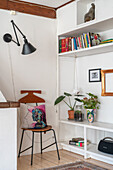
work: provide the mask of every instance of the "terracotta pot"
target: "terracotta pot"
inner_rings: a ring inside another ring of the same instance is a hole
[[[69,119],[68,117],[68,119],[74,120],[74,110],[68,110]]]

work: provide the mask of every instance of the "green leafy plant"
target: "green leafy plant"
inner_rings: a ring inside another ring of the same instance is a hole
[[[65,92],[64,91],[64,95],[58,97],[55,101],[54,105],[56,105],[63,101],[70,109],[70,110],[74,110],[76,104],[76,100],[74,99],[75,100],[72,106],[71,99],[70,99],[73,95],[72,94]],[[82,96],[84,95],[79,95],[79,91],[76,95],[73,96],[79,96],[77,97]],[[68,103],[63,99],[68,98]]]
[[[99,103],[98,96],[95,95],[91,93],[87,93],[87,96],[88,94],[89,98],[86,97],[81,100],[82,99],[76,98],[75,99],[76,101],[84,103],[83,104],[85,109],[99,109],[100,101]]]
[[[61,102],[63,101],[70,109],[70,110],[74,110],[76,104],[76,100],[75,100],[73,105],[72,105],[70,97],[72,97],[72,94],[64,92],[64,95],[58,97],[55,101],[54,105],[56,105]],[[64,100],[67,96],[69,102],[68,103]]]

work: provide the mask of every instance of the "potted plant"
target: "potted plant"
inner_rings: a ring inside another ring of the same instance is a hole
[[[71,110],[68,110],[68,112],[69,118],[67,119],[74,119],[74,110],[76,103],[76,99],[73,104],[74,105],[72,105],[70,97],[72,97],[72,94],[64,92],[64,95],[58,97],[55,101],[54,105],[56,105],[61,102],[63,101],[69,108]],[[67,101],[63,100],[66,98],[68,98],[68,104]]]
[[[87,96],[88,94],[89,98],[86,97],[81,100],[82,99],[76,98],[75,99],[75,100],[83,103],[85,110],[86,108],[87,118],[89,122],[93,122],[96,116],[96,110],[99,109],[100,101],[99,103],[98,96],[95,95],[91,93],[87,93]]]

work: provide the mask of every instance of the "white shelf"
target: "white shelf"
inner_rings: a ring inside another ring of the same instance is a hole
[[[84,32],[102,32],[108,30],[113,29],[113,17],[109,17],[111,18],[104,19],[100,21],[93,20],[89,22],[84,23],[77,26],[74,30],[70,30],[69,32],[65,32],[61,34],[57,35],[60,37],[64,37],[69,36],[67,37],[72,36],[77,36],[83,33]]]
[[[102,160],[107,163],[113,164],[113,155],[111,154],[109,154],[98,151],[98,146],[95,144],[90,144],[87,146],[87,150],[86,153],[88,154],[93,158],[95,158],[101,161]]]
[[[87,154],[87,157],[91,157],[98,160],[103,161],[107,163],[113,164],[113,155],[111,154],[109,154],[98,151],[98,146],[95,144],[91,144],[87,145],[87,149],[85,152],[84,147],[80,147],[72,145],[71,145],[67,142],[62,142],[60,143],[63,148],[64,149],[75,153],[85,156],[83,155]]]
[[[109,43],[107,44],[99,45],[91,47],[78,50],[71,51],[62,53],[59,53],[59,57],[63,57],[61,56],[65,57],[67,56],[70,57],[81,57],[85,56],[98,54],[102,53],[113,52],[113,43]]]
[[[69,146],[68,142],[62,142],[61,144],[64,150],[65,149],[69,151],[83,155],[84,155],[85,159],[86,158],[90,157],[93,158],[97,160],[103,161],[110,164],[113,164],[113,155],[104,153],[99,151],[98,152],[98,148],[96,144],[90,144],[86,146],[85,142],[84,144],[85,144],[84,148],[80,148],[76,146],[70,145]],[[84,141],[87,141],[87,137],[86,133],[87,129],[92,129],[105,131],[112,132],[113,134],[113,124],[107,123],[98,122],[90,123],[86,120],[82,122],[76,122],[73,120],[60,120],[60,123],[67,124],[75,126],[83,127],[84,131]]]
[[[75,145],[70,145],[69,142],[62,142],[60,143],[63,148],[63,149],[76,153],[83,155],[84,155],[84,148],[83,147],[73,146]]]
[[[84,127],[92,129],[105,131],[112,132],[113,132],[113,124],[100,122],[96,122],[90,123],[86,120],[85,120],[82,122],[77,122],[73,120],[60,120],[60,124],[61,123],[77,126]]]

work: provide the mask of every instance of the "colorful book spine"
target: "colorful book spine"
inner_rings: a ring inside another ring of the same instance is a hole
[[[89,43],[88,36],[86,33],[86,35],[87,47],[89,47]]]
[[[79,46],[80,50],[82,48],[81,44],[80,37],[78,37]]]
[[[90,35],[91,34],[87,33],[89,45],[90,48],[91,46],[91,42]]]
[[[70,51],[69,50],[69,38],[67,36],[66,41],[66,52]]]
[[[72,51],[75,50],[74,45],[74,38],[73,36],[71,40],[72,42]]]
[[[91,47],[92,47],[92,43],[91,34],[89,31],[89,35]]]
[[[59,53],[63,52],[62,51],[62,40],[60,38],[59,43]]]
[[[72,51],[72,44],[71,37],[69,37],[69,51]]]
[[[83,48],[85,48],[85,45],[83,35],[81,35],[82,43]]]
[[[83,49],[82,37],[81,35],[80,38],[81,46]]]
[[[87,40],[85,32],[84,34],[85,43],[86,49],[88,47]]]
[[[86,48],[85,37],[84,38],[84,33],[81,35],[83,36],[83,40],[84,48]]]
[[[79,45],[78,38],[77,36],[76,38],[77,50],[79,49]]]
[[[61,46],[62,44],[62,47],[61,50],[62,48],[61,52],[66,52],[66,39],[62,39]]]
[[[76,38],[74,37],[73,41],[74,39],[74,49],[77,50]]]

